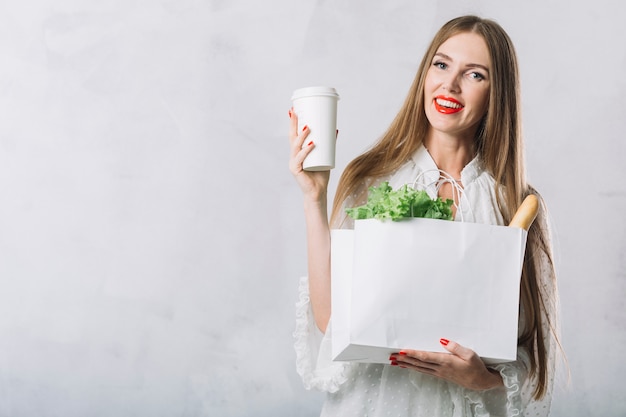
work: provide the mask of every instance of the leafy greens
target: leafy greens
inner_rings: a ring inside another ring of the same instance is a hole
[[[454,201],[450,199],[443,200],[440,198],[432,199],[426,191],[413,189],[406,184],[394,191],[388,182],[383,182],[377,187],[370,187],[368,197],[367,203],[362,206],[346,209],[346,213],[353,219],[369,219],[373,218],[381,220],[385,219],[398,220],[403,218],[416,217],[449,220],[453,219],[451,207]]]

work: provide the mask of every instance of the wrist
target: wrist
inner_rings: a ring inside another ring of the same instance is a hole
[[[504,385],[502,378],[499,372],[496,370],[489,368],[487,369],[489,376],[486,381],[486,386],[485,390],[496,388]]]
[[[304,206],[305,210],[312,209],[317,209],[322,208],[325,212],[327,209],[327,196],[325,192],[321,192],[316,194],[305,195],[304,200]]]

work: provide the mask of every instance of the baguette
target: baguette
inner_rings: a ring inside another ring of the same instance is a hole
[[[516,227],[521,228],[528,231],[530,227],[535,219],[538,213],[539,207],[539,202],[537,196],[533,194],[529,194],[524,200],[516,212],[509,225],[509,227]]]

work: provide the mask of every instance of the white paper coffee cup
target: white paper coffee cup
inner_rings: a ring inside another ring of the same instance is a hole
[[[328,87],[306,87],[294,91],[292,97],[293,108],[298,118],[299,130],[308,125],[310,132],[302,147],[306,146],[312,140],[315,146],[303,162],[303,169],[309,171],[326,171],[335,168],[335,155],[337,132],[337,104],[339,96],[334,88]]]

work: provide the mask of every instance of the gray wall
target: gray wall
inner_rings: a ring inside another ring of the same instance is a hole
[[[340,94],[338,168],[333,174],[332,187],[344,165],[382,134],[401,104],[426,45],[437,28],[450,17],[469,12],[495,18],[508,30],[517,46],[521,63],[529,177],[548,202],[554,222],[563,316],[563,343],[569,358],[571,381],[559,380],[553,416],[625,415],[626,407],[620,376],[625,373],[626,315],[625,143],[626,47],[623,25],[624,7],[619,1],[425,1],[321,1],[185,0],[0,1],[0,416],[236,416],[317,415],[322,396],[304,391],[295,372],[291,335],[298,277],[306,272],[301,196],[287,169],[287,113],[294,88],[322,84],[336,87]]]

